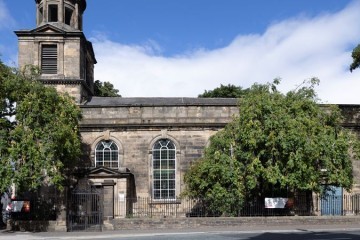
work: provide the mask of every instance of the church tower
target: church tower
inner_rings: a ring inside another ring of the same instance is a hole
[[[33,65],[38,67],[41,73],[40,80],[45,84],[54,86],[60,92],[68,92],[71,96],[75,97],[77,103],[81,103],[85,101],[93,95],[94,81],[94,65],[96,61],[92,45],[86,38],[83,32],[83,14],[86,8],[86,0],[35,0],[36,6],[36,28],[31,30],[20,30],[15,32],[18,38],[19,48],[19,55],[18,60],[19,68],[22,69],[28,65]]]

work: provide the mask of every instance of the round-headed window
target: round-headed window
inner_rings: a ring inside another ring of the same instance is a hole
[[[154,199],[175,199],[175,190],[176,158],[176,149],[175,145],[171,140],[167,139],[161,139],[155,143],[152,150],[152,169],[153,173],[152,190],[152,194]]]
[[[95,166],[97,167],[104,166],[102,167],[115,168],[119,168],[119,152],[118,147],[115,142],[108,140],[103,140],[97,144],[95,151]]]

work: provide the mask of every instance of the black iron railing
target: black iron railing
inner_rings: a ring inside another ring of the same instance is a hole
[[[218,211],[210,210],[209,203],[201,199],[180,198],[164,200],[156,200],[149,198],[127,198],[115,205],[116,213],[122,213],[122,216],[139,218],[148,217],[236,217],[276,216],[289,216],[336,215],[360,215],[360,195],[320,196],[310,194],[303,194],[290,198],[286,198],[288,202],[282,208],[269,208],[265,203],[265,199],[248,200],[241,205],[230,206],[227,211]]]

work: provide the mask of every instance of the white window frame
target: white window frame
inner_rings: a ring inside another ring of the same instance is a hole
[[[96,145],[95,150],[95,167],[100,167],[98,166],[107,167],[113,169],[119,169],[120,165],[119,156],[119,148],[117,144],[114,141],[110,140],[102,140]],[[98,158],[101,156],[101,159]]]
[[[152,198],[155,200],[176,200],[176,166],[177,162],[176,155],[176,147],[175,143],[171,140],[166,138],[162,138],[155,142],[152,149]]]

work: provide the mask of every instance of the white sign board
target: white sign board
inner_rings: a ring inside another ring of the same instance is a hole
[[[125,194],[123,193],[119,193],[119,200],[120,202],[124,202],[125,200]]]
[[[265,208],[285,208],[285,206],[288,200],[288,198],[265,198]]]

